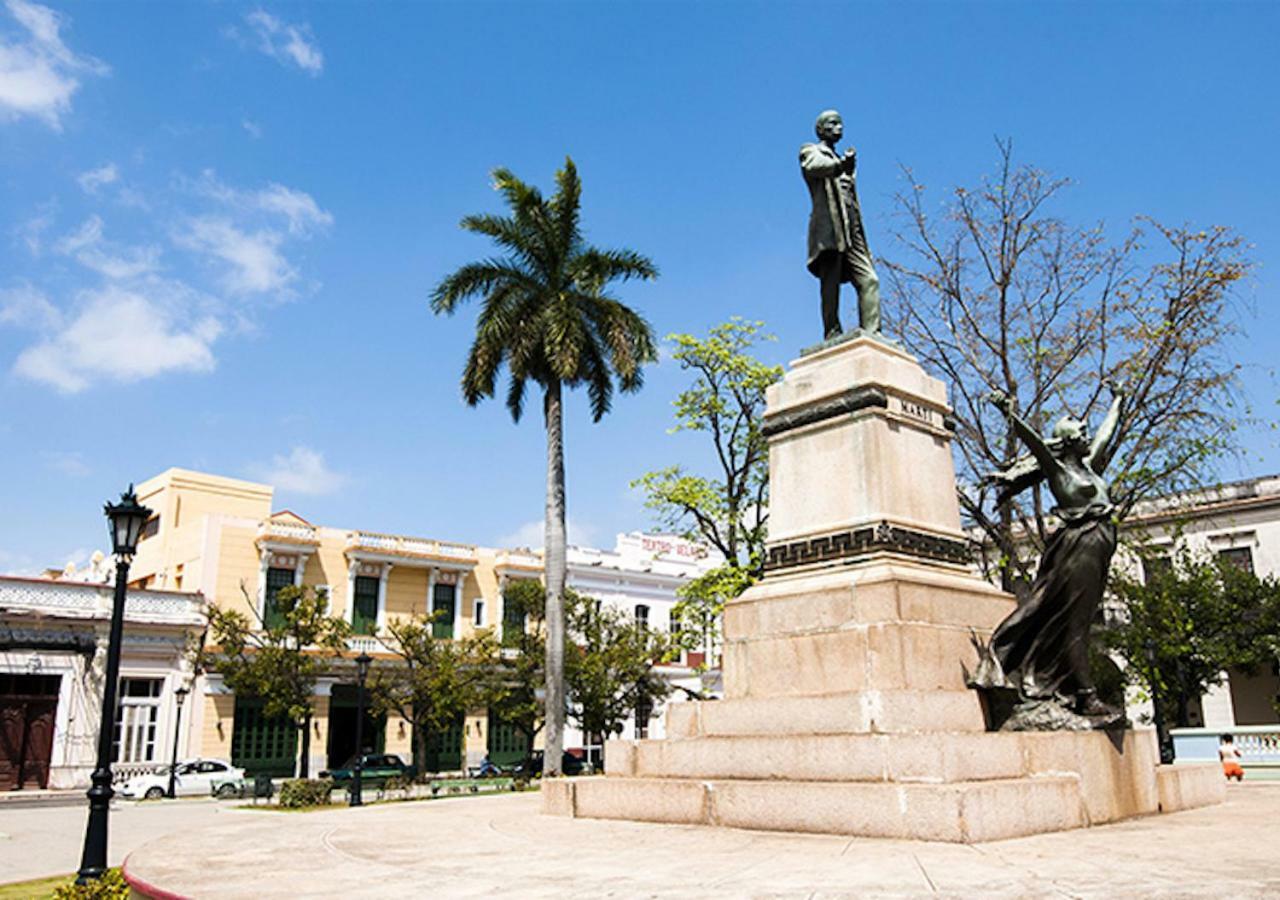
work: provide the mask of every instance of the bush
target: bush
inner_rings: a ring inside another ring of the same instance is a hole
[[[329,779],[293,779],[284,781],[279,794],[279,806],[283,808],[303,808],[330,804],[333,782]]]
[[[85,885],[78,885],[73,882],[58,886],[53,893],[53,900],[129,900],[130,890],[119,869],[113,868],[106,871],[101,878],[91,881]]]
[[[407,777],[397,775],[386,778],[381,789],[386,792],[407,790],[411,786],[411,782]]]

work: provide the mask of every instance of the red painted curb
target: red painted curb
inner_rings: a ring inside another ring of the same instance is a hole
[[[129,854],[121,865],[121,873],[124,880],[134,892],[149,900],[192,900],[185,895],[174,893],[153,885],[129,871],[129,864],[133,854]]]

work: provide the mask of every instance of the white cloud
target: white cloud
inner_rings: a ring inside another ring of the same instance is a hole
[[[283,236],[270,230],[246,232],[222,217],[202,217],[191,220],[188,229],[175,236],[175,241],[180,245],[220,260],[227,266],[222,281],[224,288],[234,294],[284,292],[297,277],[297,273],[280,251]]]
[[[127,383],[171,371],[209,371],[215,368],[211,345],[223,328],[213,317],[205,316],[190,325],[182,325],[174,311],[190,303],[184,286],[156,282],[150,295],[111,284],[104,289],[82,292],[79,312],[68,318],[65,327],[18,355],[13,371],[21,377],[48,384],[65,393],[78,393],[99,379]]]
[[[112,280],[128,280],[156,272],[159,267],[159,249],[151,246],[127,247],[120,248],[106,241],[103,236],[103,220],[95,214],[89,217],[79,230],[62,238],[55,247],[61,253],[72,256],[84,266]]]
[[[0,325],[4,325],[41,330],[57,328],[61,321],[61,315],[54,305],[40,291],[28,284],[24,284],[10,289],[0,289]]]
[[[498,547],[513,548],[521,547],[539,549],[543,548],[545,525],[544,520],[539,519],[524,523],[515,530],[498,538],[497,543]],[[589,547],[593,546],[598,536],[597,529],[585,523],[569,518],[566,524],[567,542],[578,546]]]
[[[267,188],[253,195],[253,202],[262,210],[284,216],[287,221],[289,233],[297,235],[306,235],[311,233],[312,228],[322,228],[333,224],[333,216],[319,207],[315,200],[307,193],[289,188],[272,182]]]
[[[255,140],[261,138],[263,132],[261,126],[249,119],[243,119],[241,123],[243,129]]]
[[[99,189],[104,186],[116,182],[119,178],[119,171],[114,163],[107,164],[80,174],[77,178],[77,182],[86,193],[96,195]]]
[[[274,455],[269,464],[253,464],[250,469],[252,476],[271,484],[281,491],[309,495],[333,494],[347,481],[345,476],[335,472],[327,466],[322,453],[305,446],[295,446],[288,455]]]
[[[323,54],[316,42],[308,24],[292,25],[260,9],[245,15],[245,21],[253,31],[259,50],[286,65],[295,65],[312,76],[318,76],[323,70]]]
[[[0,117],[16,119],[26,116],[37,118],[56,130],[61,129],[61,117],[70,110],[72,96],[79,87],[78,73],[102,75],[110,71],[107,66],[94,58],[75,54],[63,43],[60,34],[63,17],[52,9],[26,0],[5,0],[5,8],[23,31],[0,38]]]
[[[39,256],[43,251],[43,235],[53,223],[53,204],[44,204],[40,213],[32,217],[14,228],[13,233],[16,237],[20,238],[32,256]]]
[[[91,474],[91,470],[84,458],[84,454],[78,451],[46,451],[43,455],[47,468],[73,478],[83,478]]]

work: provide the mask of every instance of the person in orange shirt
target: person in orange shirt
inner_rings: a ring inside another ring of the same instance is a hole
[[[1234,777],[1238,782],[1243,779],[1244,771],[1240,763],[1241,754],[1234,744],[1233,736],[1229,734],[1223,734],[1220,739],[1219,755],[1225,777],[1229,780]]]

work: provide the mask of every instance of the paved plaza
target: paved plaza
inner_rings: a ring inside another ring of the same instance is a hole
[[[70,873],[78,869],[88,811],[84,792],[77,791],[74,804],[60,797],[54,802],[30,804],[7,802],[0,805],[0,882],[21,881]],[[211,799],[185,799],[173,801],[114,802],[110,817],[109,863],[118,866],[130,851],[165,835],[188,834],[216,821],[218,817],[231,811],[232,804]]]
[[[1280,897],[1280,784],[1234,784],[1224,805],[1093,828],[972,846],[544,817],[536,794],[453,799],[293,814],[230,810],[202,828],[195,825],[138,847],[127,860],[128,872],[176,894],[200,898],[297,897],[712,897],[964,897],[1073,898]]]

